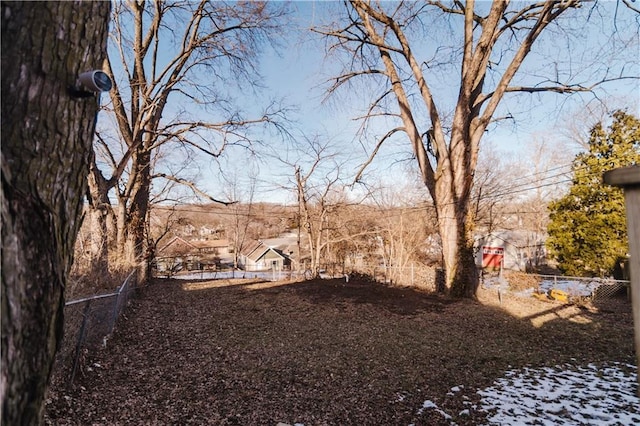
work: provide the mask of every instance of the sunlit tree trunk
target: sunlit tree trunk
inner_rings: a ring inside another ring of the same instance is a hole
[[[129,182],[132,186],[129,198],[130,202],[128,208],[128,219],[126,223],[127,231],[127,238],[125,246],[126,254],[129,262],[134,263],[144,260],[144,255],[146,251],[147,238],[146,235],[146,222],[149,206],[151,185],[150,166],[150,152],[144,148],[140,148],[133,157],[133,171],[132,176],[133,180]]]
[[[90,243],[89,247],[90,255],[90,261],[93,269],[99,273],[106,273],[109,269],[108,251],[109,245],[109,228],[108,224],[109,218],[113,213],[108,195],[108,189],[106,181],[96,166],[92,151],[92,159],[88,176],[88,186],[87,197],[88,201],[87,218],[90,222]]]
[[[2,397],[2,425],[30,425],[42,423],[44,400],[53,361],[62,333],[65,283],[72,262],[73,250],[79,227],[98,103],[96,95],[80,98],[70,97],[69,90],[81,72],[101,67],[106,51],[106,39],[110,2],[2,2],[2,297],[1,316],[2,330],[0,380],[0,393]]]

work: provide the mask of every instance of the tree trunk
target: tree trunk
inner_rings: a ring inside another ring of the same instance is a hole
[[[116,257],[119,263],[123,263],[129,257],[125,255],[126,251],[127,229],[127,212],[126,197],[118,197],[118,204],[116,210]]]
[[[88,176],[88,215],[90,222],[90,245],[89,249],[92,270],[101,273],[106,273],[109,269],[108,255],[109,237],[108,217],[113,214],[108,194],[107,182],[96,165],[94,155],[92,150],[92,159]]]
[[[79,227],[98,103],[97,97],[73,98],[68,93],[69,86],[74,85],[79,73],[100,67],[106,54],[106,41],[110,2],[2,2],[2,204],[2,295],[1,316],[2,330],[0,380],[0,392],[2,399],[2,425],[41,424],[43,420],[43,403],[54,357],[63,331],[64,288],[72,260],[74,244]]]
[[[479,276],[475,262],[473,242],[474,216],[469,213],[472,179],[465,171],[475,170],[477,158],[477,140],[464,144],[462,140],[469,140],[468,136],[462,129],[466,129],[466,123],[457,123],[459,128],[453,128],[449,157],[446,162],[439,164],[439,171],[433,195],[436,205],[440,236],[442,241],[443,260],[445,276],[445,292],[454,297],[475,298],[479,281]]]
[[[466,219],[451,205],[439,209],[439,229],[442,241],[442,248],[445,277],[445,290],[453,297],[475,298],[478,284],[478,273],[475,261],[473,241],[470,231],[470,226],[466,223]]]
[[[143,261],[149,262],[153,259],[148,259],[147,252],[147,216],[149,208],[150,193],[151,187],[151,173],[149,169],[151,163],[150,158],[150,152],[143,148],[139,148],[133,156],[133,163],[131,177],[133,180],[132,185],[131,200],[128,211],[128,219],[125,225],[127,228],[127,234],[126,251],[128,256],[127,260],[133,264],[138,266]],[[139,282],[145,282],[147,278],[144,273],[138,277]],[[144,272],[148,268],[140,268],[139,271]]]

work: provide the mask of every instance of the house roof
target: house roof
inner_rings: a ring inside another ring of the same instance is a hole
[[[159,254],[167,255],[180,254],[194,254],[203,249],[208,248],[219,248],[228,247],[229,244],[227,240],[211,240],[189,241],[177,235],[161,248],[158,251]]]
[[[216,240],[203,240],[191,241],[191,244],[196,247],[201,249],[206,248],[221,248],[230,246],[228,240],[218,239],[214,239]]]
[[[243,248],[242,254],[254,262],[261,258],[270,248],[261,241],[252,241],[244,250]]]
[[[193,252],[197,250],[196,246],[195,246],[188,241],[183,238],[179,237],[174,237],[157,252],[160,254],[168,255],[177,254],[185,254],[191,252]]]
[[[254,262],[256,262],[260,259],[267,253],[271,251],[275,253],[283,259],[287,257],[282,251],[276,248],[268,246],[262,241],[252,241],[246,248],[242,250],[242,254],[249,259]]]
[[[510,245],[517,248],[534,247],[543,244],[541,236],[537,235],[531,231],[515,230],[498,230],[489,234],[475,237],[476,242],[485,244],[489,242],[498,242],[503,245]]]

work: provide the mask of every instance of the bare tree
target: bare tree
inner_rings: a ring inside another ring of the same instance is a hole
[[[153,180],[161,179],[188,187],[197,195],[212,201],[222,201],[203,193],[191,179],[162,169],[158,162],[161,155],[169,155],[172,159],[187,162],[197,154],[218,158],[231,146],[249,148],[256,138],[250,137],[249,128],[260,125],[272,125],[282,112],[273,103],[255,118],[246,118],[228,100],[227,86],[242,86],[250,96],[259,77],[256,67],[259,49],[279,28],[278,19],[285,15],[285,7],[277,4],[248,2],[232,3],[203,1],[196,3],[189,1],[155,2],[135,1],[114,3],[112,45],[107,66],[108,71],[116,83],[110,93],[111,102],[108,108],[115,120],[115,138],[107,138],[109,129],[103,129],[105,134],[97,140],[101,164],[95,163],[92,171],[91,200],[102,206],[108,199],[104,192],[114,190],[118,203],[116,214],[118,252],[136,263],[144,258],[146,240],[145,231]],[[107,169],[104,173],[99,169],[100,164]]]
[[[285,153],[278,152],[271,156],[291,171],[291,174],[286,176],[289,182],[282,189],[294,192],[298,210],[295,221],[298,227],[298,267],[302,267],[305,262],[315,277],[319,275],[321,265],[327,257],[329,251],[327,247],[331,242],[332,217],[344,204],[344,196],[345,162],[332,142],[319,135],[310,138],[302,135],[295,144],[295,148]],[[304,252],[308,253],[308,261],[301,262]]]
[[[428,236],[434,233],[435,213],[432,207],[420,201],[423,196],[410,184],[404,186],[389,188],[372,195],[376,202],[377,224],[376,242],[379,246],[386,269],[387,278],[394,282],[400,282],[407,276],[405,272],[413,263],[423,263],[425,259],[425,249]]]
[[[304,171],[299,163],[293,164],[299,215],[298,221],[307,236],[310,259],[310,269],[314,276],[319,276],[323,250],[327,243],[328,218],[333,207],[332,197],[340,183],[340,168],[336,161],[336,154],[328,154],[329,144],[320,142],[316,139],[306,139],[308,151],[311,160]],[[317,175],[324,176],[319,179]],[[325,165],[330,162],[330,167]],[[302,253],[300,248],[297,252]]]
[[[249,182],[247,190],[243,189],[237,170],[223,177],[226,184],[225,192],[228,199],[236,201],[230,206],[231,212],[231,227],[227,231],[229,237],[231,238],[234,250],[233,263],[234,270],[237,269],[240,263],[240,257],[250,239],[249,233],[249,229],[252,219],[253,207],[257,181],[257,173],[255,169],[251,169],[248,173]]]
[[[490,144],[480,153],[474,177],[474,184],[472,190],[472,207],[471,214],[476,225],[483,233],[490,234],[497,228],[504,226],[505,217],[504,212],[513,201],[510,186],[523,174],[523,165],[509,159],[504,153],[500,153]]]
[[[589,3],[577,0],[550,0],[531,3],[496,1],[491,3],[470,1],[438,2],[386,2],[351,0],[346,3],[346,25],[315,30],[336,41],[328,49],[347,53],[346,70],[334,80],[330,93],[357,79],[373,79],[374,83],[366,86],[373,99],[363,119],[369,124],[374,118],[384,118],[391,129],[379,139],[372,157],[386,141],[402,132],[408,139],[425,185],[434,201],[442,244],[446,291],[454,297],[475,297],[478,281],[473,249],[474,216],[470,214],[472,188],[480,142],[491,123],[502,118],[498,107],[506,96],[521,93],[529,94],[590,92],[599,84],[628,77],[624,68],[616,68],[625,58],[631,66],[638,61],[623,54],[597,59],[608,64],[588,83],[572,74],[571,61],[565,70],[560,61],[529,73],[523,72],[523,62],[531,53],[538,38],[551,26],[563,37],[570,32],[563,29],[569,23],[560,17]],[[440,84],[458,91],[451,111],[447,105],[447,99],[437,97]],[[570,45],[561,54],[570,55]]]
[[[76,80],[81,73],[101,67],[105,54],[110,4],[106,2],[2,2],[2,202],[2,296],[1,315],[2,333],[0,373],[1,423],[8,425],[37,425],[43,422],[44,400],[54,356],[62,336],[63,323],[64,291],[73,258],[74,243],[80,226],[89,155],[99,103],[97,97],[76,87]]]

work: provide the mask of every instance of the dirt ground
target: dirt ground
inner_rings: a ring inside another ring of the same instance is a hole
[[[71,387],[55,381],[47,403],[46,422],[53,425],[165,425],[276,425],[280,423],[310,425],[394,425],[483,424],[488,413],[473,409],[480,400],[477,391],[490,385],[507,371],[515,368],[610,362],[634,363],[632,317],[629,302],[617,300],[601,306],[578,306],[505,296],[500,300],[496,291],[480,290],[478,301],[455,301],[405,288],[390,287],[362,280],[342,279],[286,283],[156,280],[142,290],[119,323],[106,348],[91,356]],[[427,399],[454,416],[448,421],[434,410],[420,410]]]

